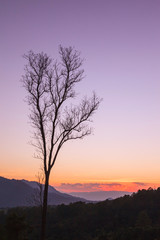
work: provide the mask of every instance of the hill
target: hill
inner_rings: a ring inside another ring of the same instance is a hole
[[[84,198],[90,201],[103,201],[107,199],[113,199],[121,197],[125,195],[130,195],[134,192],[120,191],[95,191],[93,192],[72,192],[68,193],[71,194],[73,196]]]
[[[35,182],[30,182],[25,180],[21,180],[9,179],[2,177],[0,177],[0,208],[6,208],[10,207],[10,208],[14,207],[23,206],[34,206],[38,205],[39,201],[38,188],[38,184]],[[86,200],[78,197],[74,197],[68,194],[62,193],[58,191],[51,186],[49,186],[48,203],[48,205],[52,205],[67,204],[79,201],[88,201]]]
[[[112,200],[108,200],[97,203],[90,203],[78,202],[67,205],[59,205],[56,207],[49,207],[47,217],[47,234],[46,239],[67,240],[142,240],[160,240],[160,187],[156,190],[151,189],[145,190],[140,190],[130,196],[126,196]],[[28,240],[38,239],[40,222],[40,213],[39,208],[36,207],[32,208],[16,208],[8,210],[8,212],[0,211],[0,236],[4,236],[5,240],[5,225],[8,232],[12,232],[17,229],[17,224],[21,226],[21,232],[17,233],[18,234],[22,233],[22,230]],[[21,224],[27,222],[27,224]]]

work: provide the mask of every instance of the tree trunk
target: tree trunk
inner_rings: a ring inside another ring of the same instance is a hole
[[[40,238],[41,240],[45,240],[46,228],[46,224],[47,212],[48,196],[48,192],[49,178],[49,174],[46,174],[45,179],[44,192],[43,199],[42,214],[41,229],[41,234]]]

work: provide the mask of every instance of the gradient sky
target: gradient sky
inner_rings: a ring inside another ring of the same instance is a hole
[[[135,191],[140,188],[156,187],[160,185],[160,0],[44,0],[13,0],[0,0],[0,29],[1,33],[0,42],[0,175],[9,178],[35,180],[41,164],[39,160],[33,158],[34,148],[28,144],[32,130],[28,122],[29,109],[24,100],[26,94],[20,83],[21,77],[24,73],[24,67],[25,61],[22,56],[30,50],[37,52],[44,51],[54,58],[58,58],[58,46],[73,46],[80,51],[84,62],[85,78],[78,86],[78,91],[84,95],[90,95],[94,89],[103,100],[99,109],[93,119],[94,134],[84,139],[67,143],[62,150],[52,172],[50,183],[62,191],[85,191],[108,190],[126,190]]]

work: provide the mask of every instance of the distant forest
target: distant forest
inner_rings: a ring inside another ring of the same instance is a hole
[[[160,240],[160,187],[156,191],[150,188],[147,190],[140,190],[130,196],[126,196],[112,200],[108,200],[97,203],[85,203],[79,202],[68,205],[60,205],[55,207],[51,206],[48,208],[47,221],[47,233],[46,240]],[[20,208],[4,209],[0,210],[0,240],[39,240],[40,218],[41,211],[39,207],[29,207],[27,208]]]

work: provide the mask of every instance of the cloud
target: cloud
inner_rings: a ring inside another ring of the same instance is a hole
[[[138,182],[134,182],[134,184],[136,184],[138,186],[148,186],[148,184],[146,183]]]
[[[61,183],[60,186],[55,186],[57,190],[65,192],[89,192],[108,191],[121,191],[136,192],[140,189],[148,189],[149,187],[156,188],[154,187],[159,187],[159,184],[152,183],[134,182],[110,182],[112,183],[98,182],[90,183]]]
[[[61,183],[61,185],[57,188],[60,190],[67,191],[65,190],[70,191],[99,191],[110,190],[114,187],[119,187],[122,185],[119,183],[72,183],[74,184],[68,183]]]
[[[123,184],[117,183],[104,183],[106,184],[102,184],[100,185],[107,186],[121,186]]]
[[[71,184],[69,183],[62,183],[61,182],[60,187],[66,188],[75,187],[77,188],[78,186],[78,188],[82,186],[84,184],[78,183]]]

